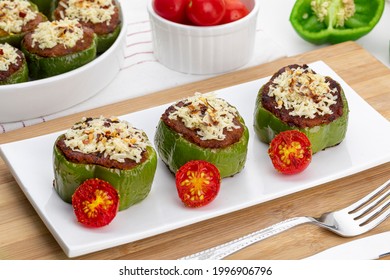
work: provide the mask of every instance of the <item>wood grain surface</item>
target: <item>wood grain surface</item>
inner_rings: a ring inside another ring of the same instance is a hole
[[[317,216],[324,212],[345,207],[385,182],[390,176],[390,162],[371,169],[319,186],[242,210],[138,241],[76,258],[78,259],[176,259],[239,237],[289,218],[302,215]],[[196,91],[206,92],[261,78],[272,74],[281,67],[293,63],[307,63],[322,60],[334,70],[361,96],[373,107],[390,121],[390,70],[354,42],[346,42],[296,56],[285,58],[269,63],[194,83],[136,98],[6,133],[0,135],[0,144],[45,134],[68,128],[83,116],[114,115],[121,115],[173,101],[192,94]],[[14,179],[4,161],[0,159],[0,259],[63,259],[67,258],[53,237],[39,217]],[[227,259],[300,259],[333,246],[355,239],[356,238],[343,238],[312,225],[302,225],[261,242],[232,255]],[[375,229],[363,236],[390,230],[390,218]]]

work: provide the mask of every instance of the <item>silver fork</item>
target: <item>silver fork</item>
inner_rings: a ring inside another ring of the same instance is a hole
[[[201,260],[212,259],[216,260],[221,259],[253,244],[280,233],[299,225],[307,223],[311,223],[331,231],[341,236],[346,237],[356,236],[364,233],[374,228],[390,216],[390,201],[385,201],[390,195],[390,180],[389,180],[372,192],[358,201],[343,209],[336,211],[324,213],[318,218],[311,217],[307,216],[291,218],[266,228],[247,235],[240,238],[212,248],[181,258],[181,260]]]

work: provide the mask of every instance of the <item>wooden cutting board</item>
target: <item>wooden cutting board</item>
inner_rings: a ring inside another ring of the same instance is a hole
[[[377,167],[307,190],[222,216],[142,240],[83,256],[78,259],[175,259],[231,240],[294,216],[309,215],[316,216],[326,211],[344,207],[385,182],[390,176],[390,162]],[[288,64],[297,63],[301,64],[322,60],[334,70],[361,96],[374,108],[389,120],[390,116],[390,70],[353,41],[326,47],[321,49],[213,78],[154,93],[150,95],[132,99],[14,131],[0,135],[0,144],[45,134],[68,128],[83,116],[114,115],[122,115],[170,102],[192,94],[196,91],[206,92],[257,79],[271,75],[280,68]],[[65,259],[66,256],[45,226],[15,181],[5,163],[0,158],[0,259]],[[230,259],[300,259],[330,247],[352,240],[340,237],[312,225],[302,225],[232,255]],[[390,230],[390,219],[373,230],[363,236]]]

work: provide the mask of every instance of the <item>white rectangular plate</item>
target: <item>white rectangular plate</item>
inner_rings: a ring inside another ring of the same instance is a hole
[[[185,208],[177,196],[174,178],[163,163],[159,161],[151,193],[143,202],[119,213],[110,225],[97,229],[86,228],[77,223],[70,204],[64,203],[53,189],[52,150],[55,139],[61,132],[46,135],[21,141],[9,143],[0,146],[0,152],[21,188],[68,257],[74,257],[127,243],[148,237],[277,198],[322,184],[390,161],[390,146],[387,141],[390,137],[390,123],[371,107],[326,64],[320,61],[310,65],[317,73],[330,76],[339,82],[344,89],[349,103],[350,111],[349,126],[345,140],[338,146],[319,152],[313,156],[312,162],[305,171],[297,175],[287,176],[276,173],[267,155],[267,146],[258,140],[253,129],[253,115],[255,100],[259,89],[270,77],[265,78],[219,90],[217,94],[236,107],[244,118],[250,131],[249,149],[246,166],[242,172],[231,178],[223,179],[219,195],[210,205],[196,209]],[[127,120],[135,126],[144,130],[153,142],[155,128],[160,117],[169,104],[119,117]]]

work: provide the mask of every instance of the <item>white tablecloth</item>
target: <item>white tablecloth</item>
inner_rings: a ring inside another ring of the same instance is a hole
[[[148,15],[146,8],[147,0],[123,0],[121,1],[127,24],[127,30],[126,47],[124,65],[116,78],[104,89],[88,100],[64,111],[34,119],[19,122],[5,123],[0,123],[0,133],[5,133],[9,131],[29,126],[49,120],[110,104],[131,98],[148,94],[161,90],[205,79],[213,76],[211,75],[192,75],[176,72],[168,69],[159,63],[154,57],[151,37],[151,33]],[[245,68],[262,64],[286,56],[286,50],[272,40],[270,34],[268,34],[258,26],[257,30],[255,52],[250,62],[242,68]]]

